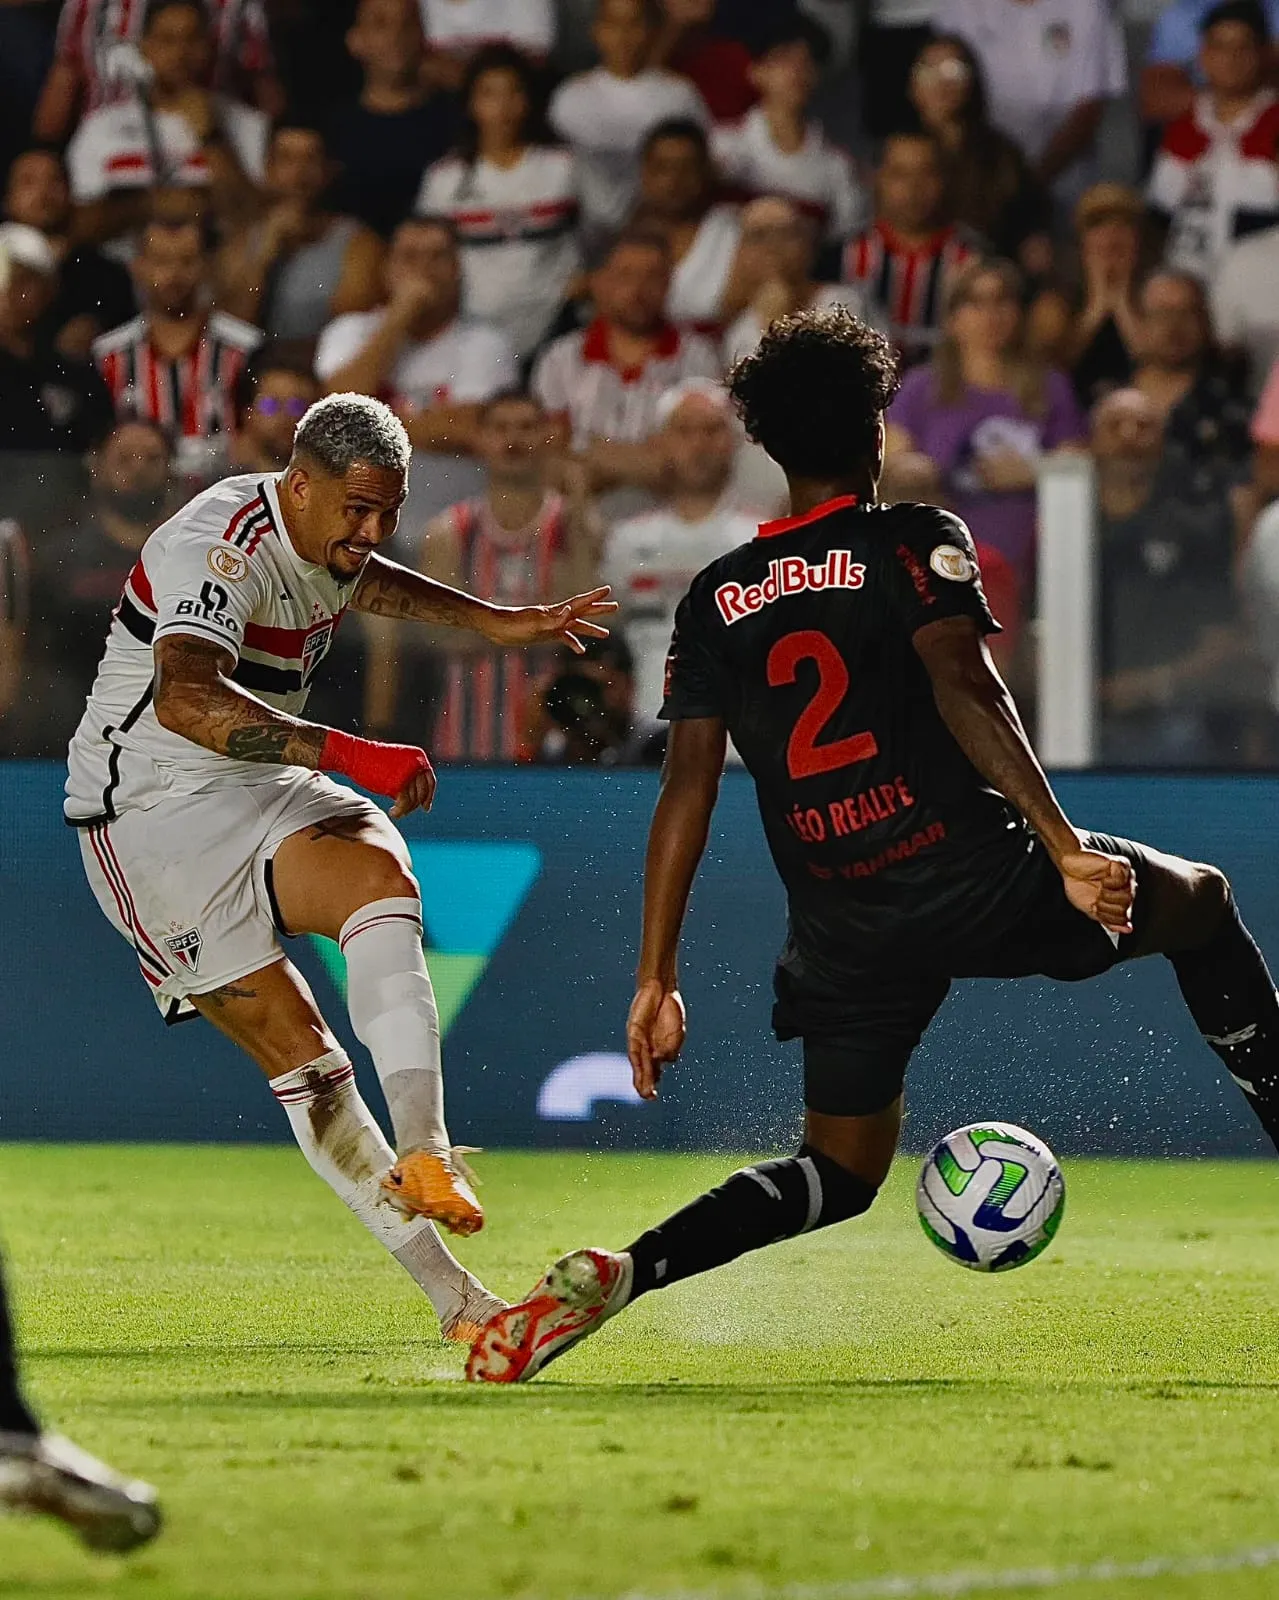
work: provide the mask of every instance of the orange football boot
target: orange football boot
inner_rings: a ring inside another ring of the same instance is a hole
[[[474,1176],[464,1160],[461,1146],[445,1152],[418,1150],[400,1159],[381,1182],[381,1187],[391,1204],[405,1216],[422,1216],[440,1224],[455,1235],[470,1235],[479,1232],[484,1224],[484,1212],[473,1190]]]

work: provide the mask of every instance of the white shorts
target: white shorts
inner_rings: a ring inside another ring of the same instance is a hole
[[[114,821],[80,828],[82,856],[91,888],[105,916],[134,949],[143,975],[167,1023],[197,1014],[190,998],[219,988],[283,958],[270,881],[270,863],[279,846],[292,834],[328,819],[380,816],[370,801],[314,772],[292,768],[260,784],[218,789],[163,801],[153,807],[125,812]]]

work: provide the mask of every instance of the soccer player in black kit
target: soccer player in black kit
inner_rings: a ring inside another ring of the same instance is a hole
[[[998,628],[985,602],[973,541],[961,520],[930,505],[877,505],[886,411],[899,382],[888,342],[841,307],[782,318],[731,374],[730,389],[748,432],[787,473],[793,516],[761,527],[759,538],[713,563],[695,579],[677,614],[664,713],[673,725],[647,853],[643,937],[627,1039],[637,1091],[650,1099],[685,1040],[676,953],[689,893],[705,845],[729,735],[755,781],[765,834],[789,899],[789,928],[775,976],[777,1037],[803,1040],[806,1116],[804,1140],[796,1155],[742,1169],[619,1252],[580,1249],[556,1262],[527,1300],[490,1320],[471,1349],[468,1378],[502,1383],[526,1379],[639,1296],[777,1241],[856,1217],[868,1209],[894,1160],[908,1060],[955,978],[1035,975],[1082,980],[1143,954],[1168,956],[1195,1022],[1279,1145],[1279,997],[1222,872],[1132,842],[1075,829],[1057,803],[984,642]]]
[[[153,1490],[144,1482],[127,1480],[62,1437],[43,1432],[19,1387],[12,1327],[8,1313],[4,1281],[0,1275],[0,1510],[50,1515],[68,1524],[92,1550],[122,1553],[146,1543],[159,1531],[161,1519]]]

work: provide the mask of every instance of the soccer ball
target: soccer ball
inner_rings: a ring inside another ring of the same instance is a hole
[[[917,1187],[917,1209],[923,1229],[936,1247],[958,1264],[977,1271],[996,1272],[1026,1264],[1044,1251],[1059,1229],[1065,1206],[1064,1178],[1052,1151],[1034,1135],[1012,1124],[989,1122],[960,1127],[941,1141],[925,1160]]]

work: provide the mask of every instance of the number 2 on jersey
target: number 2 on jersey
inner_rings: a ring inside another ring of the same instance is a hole
[[[879,748],[873,732],[863,732],[820,746],[816,740],[841,705],[851,685],[848,670],[836,646],[826,634],[816,630],[801,630],[782,637],[771,649],[766,663],[769,686],[777,687],[796,683],[799,662],[814,660],[818,670],[818,689],[795,724],[787,746],[787,767],[793,781],[826,773],[875,757]]]

